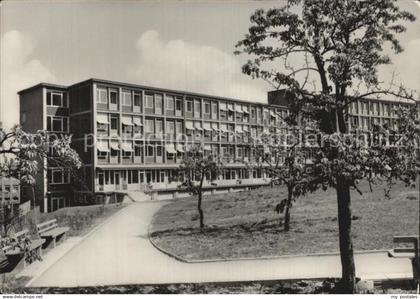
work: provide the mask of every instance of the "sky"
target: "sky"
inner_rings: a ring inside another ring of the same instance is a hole
[[[269,8],[283,5],[284,1],[261,0],[257,1],[238,0],[234,1],[190,1],[184,0],[150,1],[7,1],[0,2],[0,120],[6,128],[18,122],[19,107],[17,91],[41,82],[69,85],[90,78],[99,78],[229,97],[251,101],[266,102],[267,93],[272,87],[260,80],[254,80],[241,73],[241,67],[248,57],[233,55],[236,42],[244,37],[249,26],[249,17],[256,8]],[[380,75],[385,82],[395,70],[399,79],[408,87],[420,90],[420,6],[412,0],[399,0],[400,5],[417,16],[418,21],[408,24],[408,31],[398,37],[406,51],[397,56],[390,55],[394,64],[380,69]]]

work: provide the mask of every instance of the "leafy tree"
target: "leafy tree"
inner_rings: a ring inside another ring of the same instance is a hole
[[[199,216],[200,229],[204,228],[204,213],[202,207],[202,199],[204,188],[204,182],[214,183],[220,173],[221,165],[217,159],[211,155],[205,155],[202,146],[193,146],[185,151],[183,159],[179,168],[179,174],[182,181],[181,185],[178,188],[186,190],[194,196],[197,196],[197,208]]]
[[[312,185],[311,183],[312,177],[307,164],[307,157],[311,150],[310,146],[301,143],[299,137],[302,132],[301,126],[294,126],[290,125],[288,134],[284,135],[272,136],[269,134],[261,136],[261,140],[253,146],[259,166],[266,169],[274,183],[284,185],[287,190],[287,197],[281,200],[274,208],[277,213],[284,213],[284,219],[283,223],[284,231],[290,231],[291,208],[298,197],[304,196],[307,192],[311,191]]]
[[[35,198],[34,186],[36,181],[37,174],[48,166],[60,167],[64,168],[71,173],[75,179],[77,171],[82,165],[78,155],[70,146],[71,140],[70,136],[51,134],[45,131],[39,131],[36,133],[28,133],[22,130],[18,125],[8,131],[0,127],[0,176],[7,177],[12,177],[18,179],[22,185],[26,185],[32,188],[33,201]],[[13,220],[20,215],[16,206],[9,202],[4,202],[1,206],[1,222],[4,233],[7,233]]]
[[[370,179],[376,175],[385,175],[391,179],[401,179],[409,183],[414,181],[418,161],[406,150],[392,150],[390,145],[380,147],[372,146],[373,139],[365,146],[361,146],[356,137],[348,136],[348,129],[346,124],[347,108],[354,101],[371,97],[391,96],[413,102],[416,98],[414,92],[395,84],[394,77],[386,88],[379,80],[377,71],[379,66],[392,63],[390,59],[384,52],[384,46],[389,44],[396,54],[403,50],[395,35],[405,31],[402,22],[416,20],[412,14],[399,8],[396,0],[375,0],[369,1],[347,0],[289,0],[285,7],[266,10],[258,10],[250,17],[251,25],[248,33],[237,45],[237,54],[244,52],[252,57],[243,67],[243,72],[254,78],[260,78],[268,82],[276,89],[287,89],[286,95],[291,111],[295,114],[301,114],[316,121],[320,132],[318,140],[318,152],[314,167],[320,186],[327,184],[336,189],[338,209],[339,240],[342,270],[342,291],[351,294],[355,291],[355,268],[351,235],[351,188],[357,188],[357,184],[360,179]],[[416,133],[398,130],[405,141],[411,140]],[[411,123],[405,119],[412,119],[412,115],[407,113],[401,115],[400,124]],[[396,166],[401,163],[404,167],[404,173]],[[300,61],[302,65],[297,65],[292,61]]]

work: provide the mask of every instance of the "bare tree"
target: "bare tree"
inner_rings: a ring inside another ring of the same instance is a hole
[[[182,183],[178,188],[182,190],[186,190],[194,196],[197,196],[197,208],[199,216],[199,224],[201,229],[204,228],[204,213],[202,207],[203,192],[206,186],[204,184],[206,181],[213,184],[214,180],[216,180],[221,171],[221,164],[216,158],[211,155],[205,155],[203,148],[201,145],[191,147],[185,151],[183,159],[179,168],[179,173]]]

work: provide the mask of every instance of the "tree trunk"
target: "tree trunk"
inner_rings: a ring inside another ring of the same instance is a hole
[[[203,211],[201,206],[202,200],[202,194],[201,191],[198,195],[198,206],[197,206],[199,214],[200,228],[201,230],[204,226],[204,216]]]
[[[342,267],[342,277],[341,284],[343,293],[350,294],[354,293],[355,289],[355,267],[351,234],[351,204],[350,187],[344,178],[338,178],[337,181],[336,192],[337,190],[338,213],[339,235],[340,254]]]
[[[292,195],[290,188],[289,187],[288,193],[288,197],[285,209],[285,213],[284,218],[285,219],[284,224],[284,231],[289,231],[290,229],[290,211],[291,207]]]
[[[32,194],[31,205],[31,209],[34,209],[36,204],[35,195],[35,189],[33,185],[31,187]]]

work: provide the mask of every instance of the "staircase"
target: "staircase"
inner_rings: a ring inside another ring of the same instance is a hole
[[[144,193],[145,192],[139,191],[124,191],[125,194],[123,202],[140,202],[149,201],[151,200],[151,196]]]

